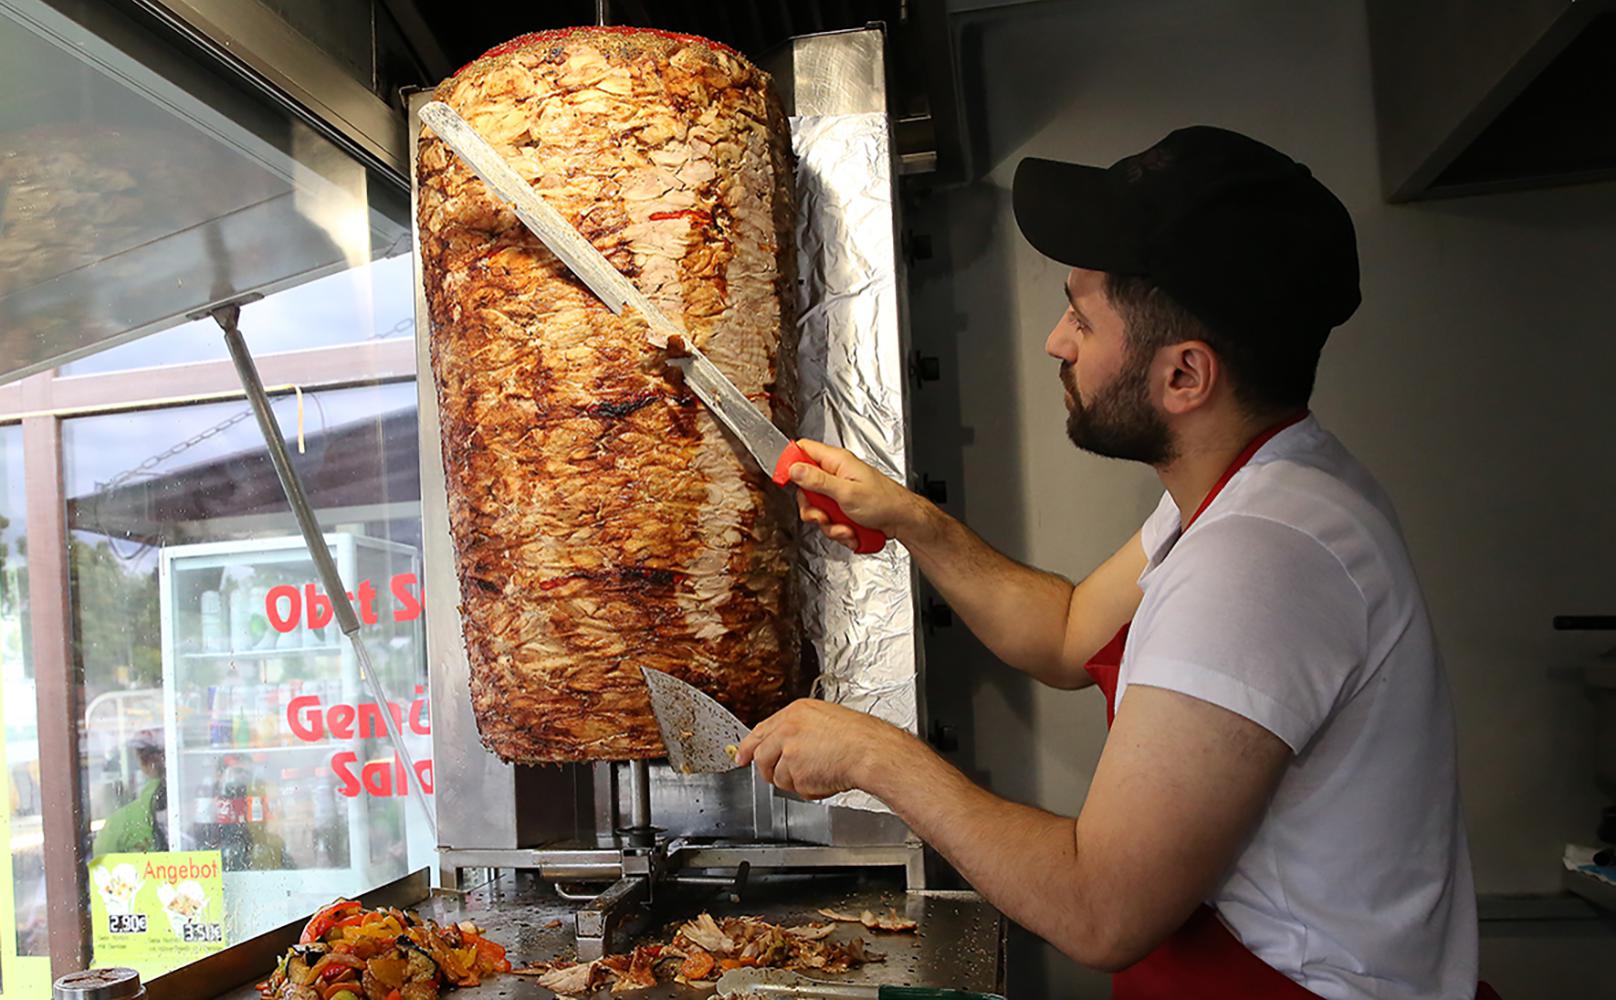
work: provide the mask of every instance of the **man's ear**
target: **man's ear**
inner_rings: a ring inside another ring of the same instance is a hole
[[[1215,353],[1205,341],[1189,340],[1166,346],[1158,352],[1157,363],[1162,393],[1162,406],[1170,414],[1181,414],[1190,412],[1207,404],[1221,379],[1221,366]]]

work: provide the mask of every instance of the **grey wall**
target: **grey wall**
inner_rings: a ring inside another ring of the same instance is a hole
[[[1554,892],[1563,843],[1590,838],[1600,802],[1592,783],[1590,708],[1575,672],[1612,639],[1550,631],[1554,613],[1616,611],[1616,454],[1607,402],[1616,365],[1616,185],[1588,186],[1395,207],[1380,199],[1365,14],[1352,0],[1083,0],[977,13],[962,29],[961,60],[988,171],[983,182],[929,195],[910,208],[911,229],[932,235],[934,256],[912,269],[914,340],[944,360],[944,378],[915,394],[918,468],[949,481],[950,508],[1009,554],[1078,578],[1126,539],[1160,496],[1152,472],[1078,454],[1066,443],[1055,363],[1042,356],[1042,338],[1059,315],[1061,268],[1040,258],[1019,238],[1009,211],[1009,179],[1024,154],[1106,164],[1187,123],[1212,123],[1251,133],[1305,161],[1345,202],[1358,223],[1365,305],[1334,337],[1322,363],[1314,410],[1378,475],[1398,504],[1447,660],[1460,724],[1462,783],[1481,893]],[[1081,802],[1104,736],[1098,695],[1041,690],[996,663],[957,629],[937,631],[928,646],[934,716],[962,723],[960,763],[1003,795],[1072,814]],[[1102,983],[1024,941],[1013,955],[1018,996],[1104,996]],[[1487,973],[1520,995],[1544,996],[1530,960],[1545,950],[1514,938]],[[1576,933],[1608,946],[1609,928]]]

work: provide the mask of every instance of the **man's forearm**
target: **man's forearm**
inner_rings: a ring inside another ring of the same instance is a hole
[[[1000,798],[978,786],[912,736],[902,733],[861,768],[858,786],[885,802],[914,832],[946,858],[988,901],[1021,926],[1056,945],[1076,960],[1099,968],[1107,965],[1108,930],[1079,881],[1075,820]]]
[[[1001,660],[1045,683],[1060,687],[1079,686],[1084,678],[1063,666],[1062,655],[1068,614],[1074,589],[1073,584],[1059,576],[1026,566],[999,553],[966,526],[919,497],[913,523],[896,533],[926,578],[973,633]]]

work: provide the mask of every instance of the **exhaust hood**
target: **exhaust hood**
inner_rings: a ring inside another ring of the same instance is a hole
[[[1460,0],[1370,0],[1367,5],[1383,185],[1388,200],[1405,201],[1616,177],[1616,4],[1608,0],[1518,0],[1479,3]]]

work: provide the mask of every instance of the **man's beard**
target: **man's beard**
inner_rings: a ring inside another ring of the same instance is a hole
[[[1061,366],[1061,380],[1073,402],[1067,419],[1067,432],[1071,441],[1079,448],[1101,456],[1142,462],[1154,466],[1165,465],[1176,456],[1170,429],[1150,404],[1148,393],[1148,365],[1130,356],[1123,371],[1086,404],[1079,395],[1068,363]]]

